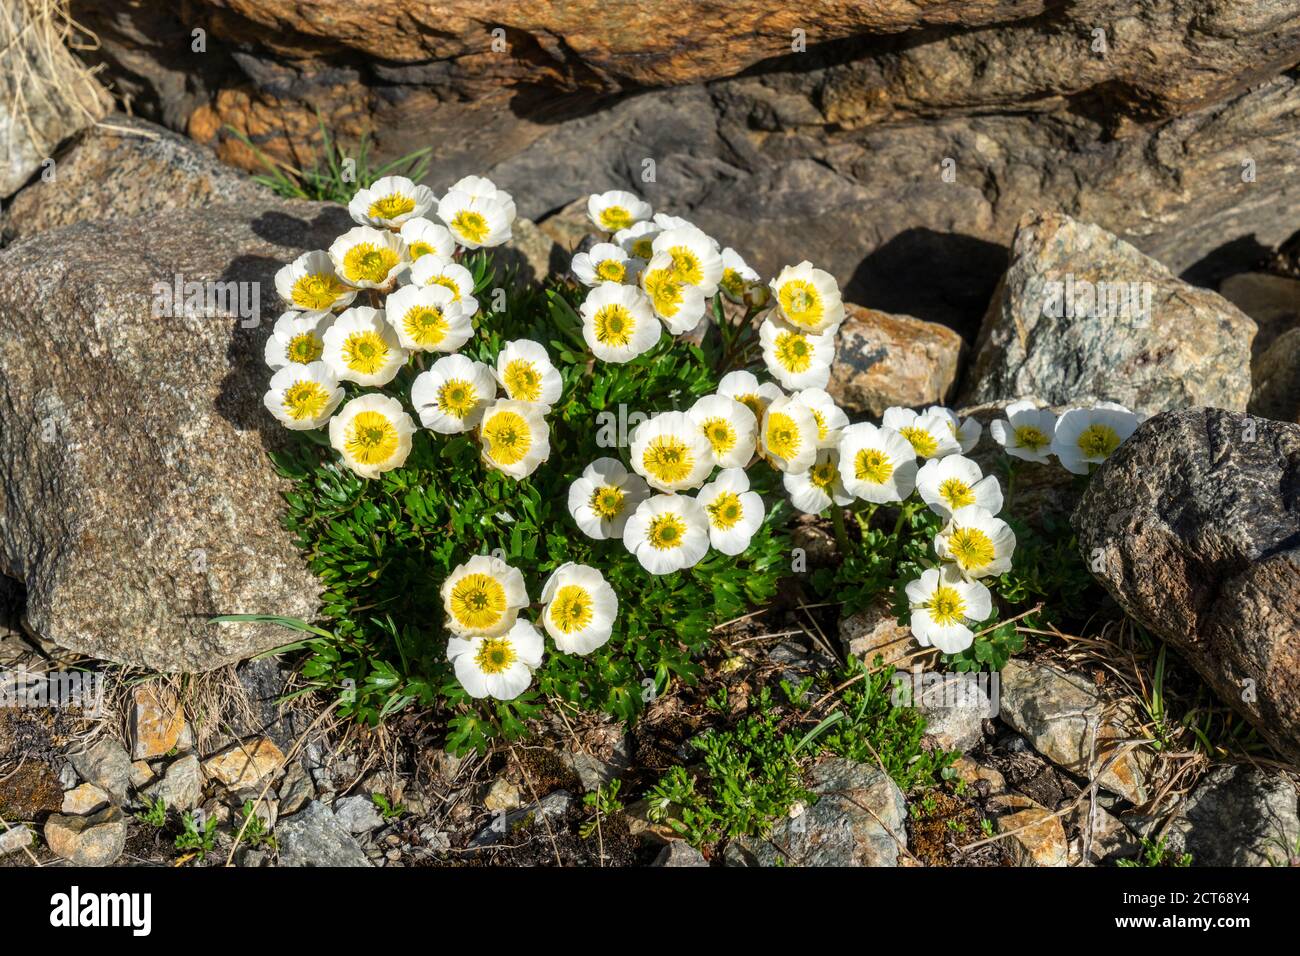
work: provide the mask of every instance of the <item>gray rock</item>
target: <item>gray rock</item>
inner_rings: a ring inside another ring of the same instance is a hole
[[[857,658],[872,668],[878,656],[885,665],[895,663],[917,646],[908,626],[899,624],[888,597],[880,597],[862,610],[841,618],[838,623],[838,636],[846,654]]]
[[[262,206],[226,206],[172,214],[164,230],[153,215],[107,224],[80,223],[0,250],[0,403],[15,426],[0,433],[0,475],[7,492],[0,504],[0,570],[25,582],[31,628],[62,647],[93,656],[169,671],[203,671],[284,643],[285,631],[267,624],[207,624],[214,613],[264,612],[312,618],[319,588],[279,523],[284,486],[265,454],[284,440],[260,402],[267,378],[261,351],[276,307],[273,277],[279,266],[307,249],[322,247],[348,223],[338,206],[271,203]],[[155,282],[170,287],[178,274],[186,281],[245,282],[246,306],[260,290],[257,327],[244,327],[243,320],[182,310],[173,318],[153,317]]]
[[[946,674],[930,685],[924,688],[915,701],[916,709],[925,717],[927,734],[934,738],[943,749],[963,753],[975,748],[983,738],[983,722],[996,716],[996,708],[989,692],[989,687],[973,674]]]
[[[19,824],[10,826],[0,833],[0,857],[19,852],[32,844],[34,833],[25,825]]]
[[[572,795],[565,791],[558,789],[540,800],[508,813],[500,814],[489,824],[473,836],[468,844],[472,848],[482,848],[499,842],[518,829],[540,823],[543,819],[548,820],[560,817],[567,813],[572,803]]]
[[[119,805],[125,803],[132,774],[130,759],[122,745],[117,740],[107,737],[102,737],[85,750],[71,753],[68,756],[79,776],[108,793],[111,799]]]
[[[110,806],[90,816],[71,816],[52,814],[44,824],[44,837],[49,848],[58,856],[77,866],[107,866],[116,861],[124,850],[127,831],[127,819],[119,808]]]
[[[142,795],[150,804],[162,797],[168,807],[183,811],[191,810],[201,802],[204,779],[200,763],[197,757],[191,754],[172,761],[167,767],[161,779],[146,788]]]
[[[338,821],[328,807],[316,800],[297,814],[280,821],[277,833],[280,865],[298,867],[366,867],[372,865],[355,839]]]
[[[1078,807],[1073,816],[1073,822],[1080,832],[1071,846],[1071,863],[1083,862],[1089,865],[1112,865],[1118,860],[1135,856],[1141,848],[1138,838],[1121,820],[1099,806],[1092,807],[1086,801]]]
[[[1300,662],[1294,650],[1300,619],[1300,427],[1212,409],[1191,409],[1158,416],[1143,424],[1092,476],[1073,519],[1081,552],[1108,591],[1130,616],[1178,650],[1230,706],[1243,713],[1280,752],[1300,760]]]
[[[315,792],[311,779],[301,763],[296,761],[287,767],[279,792],[280,812],[287,816],[297,812],[314,796]]]
[[[898,856],[907,848],[906,805],[903,795],[891,778],[876,767],[832,757],[812,768],[808,788],[818,796],[816,803],[803,807],[801,813],[779,820],[766,838],[743,837],[729,843],[723,858],[728,865],[751,866],[896,866]]]
[[[368,796],[358,795],[340,798],[334,802],[333,809],[336,819],[349,832],[355,834],[367,833],[383,825],[383,820],[373,800]]]
[[[1024,736],[1037,751],[1058,766],[1087,780],[1097,775],[1098,785],[1138,805],[1149,799],[1146,786],[1151,754],[1142,745],[1127,748],[1117,741],[1139,737],[1137,717],[1125,702],[1107,703],[1086,679],[1046,664],[1027,664],[1012,658],[1001,671],[1001,719]]]
[[[970,404],[1033,395],[1051,404],[1114,400],[1144,415],[1192,404],[1244,410],[1250,394],[1249,359],[1255,323],[1216,293],[1194,287],[1175,277],[1167,268],[1100,227],[1056,213],[1030,213],[1017,226],[1010,265],[982,326],[963,399]]]
[[[677,840],[669,843],[661,850],[652,865],[656,867],[708,867],[709,863],[698,850],[681,840]]]
[[[1172,853],[1190,853],[1195,866],[1287,866],[1300,852],[1300,819],[1297,815],[1297,794],[1295,786],[1283,774],[1271,774],[1246,765],[1216,767],[1207,774],[1178,809],[1166,832],[1167,846]]]

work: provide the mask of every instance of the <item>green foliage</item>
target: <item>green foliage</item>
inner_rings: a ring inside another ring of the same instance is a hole
[[[214,849],[216,832],[219,822],[215,814],[206,817],[201,828],[193,813],[185,812],[181,818],[183,832],[175,838],[174,845],[177,850],[196,852],[201,861]]]
[[[385,794],[376,792],[371,795],[372,801],[380,811],[381,815],[384,820],[391,820],[396,819],[408,812],[406,807],[399,803],[393,804]]]
[[[894,507],[861,503],[851,511],[861,532],[859,542],[836,568],[820,568],[812,574],[812,585],[820,597],[843,601],[842,613],[847,616],[865,608],[883,594],[893,601],[904,585],[934,563],[933,538],[942,529],[943,520],[914,498]]]
[[[265,846],[276,849],[277,843],[275,836],[269,831],[261,817],[256,813],[254,802],[246,799],[241,809],[241,820],[237,831],[242,833],[242,841],[250,847],[255,848]]]
[[[167,821],[167,806],[164,798],[160,797],[148,805],[146,809],[135,814],[136,819],[157,829],[163,828]]]
[[[584,796],[584,805],[592,816],[580,825],[579,832],[582,839],[588,839],[599,830],[602,820],[622,811],[625,807],[619,796],[622,780],[614,779]]]
[[[1192,855],[1187,853],[1175,856],[1172,851],[1166,844],[1166,837],[1155,841],[1145,838],[1141,839],[1139,852],[1137,857],[1118,860],[1116,866],[1124,868],[1189,868],[1193,861]]]

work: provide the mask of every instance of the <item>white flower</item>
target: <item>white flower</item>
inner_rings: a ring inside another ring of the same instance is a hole
[[[760,325],[759,335],[763,359],[769,373],[788,389],[824,388],[829,383],[831,366],[835,355],[835,333],[821,335],[806,333],[775,320],[769,312]]]
[[[652,213],[651,206],[631,192],[619,190],[611,190],[603,193],[590,195],[587,205],[588,215],[595,226],[606,233],[617,233],[649,219]]]
[[[571,270],[577,279],[585,285],[590,287],[609,282],[631,284],[635,282],[640,266],[644,264],[641,260],[631,258],[621,246],[611,243],[597,243],[587,252],[581,252],[572,257]]]
[[[447,259],[452,257],[456,247],[454,238],[446,227],[425,218],[411,218],[402,225],[399,235],[407,245],[408,253],[413,262],[427,255]]]
[[[629,473],[616,458],[602,457],[591,463],[571,485],[568,494],[568,507],[580,529],[591,538],[599,540],[622,537],[627,520],[638,505],[650,497],[650,488],[639,475]]]
[[[761,281],[758,273],[746,264],[743,258],[733,248],[727,247],[721,250],[723,272],[718,284],[723,293],[730,299],[737,302],[743,301],[747,292]]]
[[[794,393],[793,397],[809,408],[813,413],[817,423],[819,448],[837,448],[842,428],[849,424],[848,415],[836,405],[833,399],[823,388],[808,388]]]
[[[275,283],[278,294],[291,308],[309,312],[329,311],[349,305],[357,294],[356,290],[345,285],[336,271],[334,262],[328,252],[317,250],[302,255],[278,271],[275,277]]]
[[[921,413],[909,408],[891,407],[886,409],[882,417],[882,425],[896,431],[910,442],[917,456],[923,458],[939,458],[961,452],[961,445],[947,418],[932,411]]]
[[[395,233],[369,226],[357,226],[337,238],[327,252],[339,277],[349,285],[359,288],[388,288],[395,285],[398,277],[410,264],[405,242]]]
[[[652,222],[639,222],[628,228],[620,230],[613,235],[613,242],[620,246],[631,257],[646,261],[653,257],[653,240],[663,229]]]
[[[783,474],[783,484],[795,508],[807,514],[819,514],[833,504],[842,507],[851,504],[854,499],[845,487],[839,472],[839,451],[835,448],[820,448],[813,465],[805,472],[797,474]]]
[[[946,565],[941,569],[930,568],[924,571],[920,578],[907,584],[905,591],[911,608],[910,625],[913,634],[923,646],[933,646],[947,654],[955,654],[965,650],[973,643],[974,633],[967,624],[986,620],[992,611],[991,595],[983,584],[965,581],[952,565]]]
[[[427,186],[416,184],[405,176],[386,176],[377,180],[368,188],[358,189],[348,204],[348,210],[354,221],[360,224],[386,228],[395,228],[417,217],[423,217],[433,207],[436,196]]]
[[[264,353],[266,363],[273,371],[291,364],[307,364],[318,360],[323,356],[324,344],[323,336],[334,320],[334,314],[328,311],[316,312],[304,312],[288,311],[278,318],[266,343]]]
[[[636,556],[643,567],[652,574],[664,574],[694,566],[705,556],[709,547],[708,519],[705,510],[695,499],[685,495],[655,495],[639,504],[624,528],[623,541],[628,550]]]
[[[563,388],[562,376],[551,361],[545,348],[538,342],[527,339],[506,342],[497,356],[495,374],[509,399],[525,402],[530,402],[549,407],[555,404],[561,396]]]
[[[478,311],[478,303],[473,294],[475,285],[473,276],[467,268],[451,260],[433,255],[427,255],[422,257],[411,266],[410,277],[412,284],[423,287],[432,286],[443,286],[453,293],[454,300],[460,303],[466,314],[472,318]]]
[[[916,457],[912,445],[894,429],[867,423],[856,423],[843,428],[839,448],[840,475],[845,489],[857,498],[878,504],[901,501],[909,497],[914,489],[917,475]]]
[[[327,422],[344,397],[344,393],[333,370],[325,362],[315,361],[308,364],[292,364],[280,369],[271,378],[268,391],[264,397],[264,404],[274,417],[291,430],[305,430],[319,428]]]
[[[1026,460],[1044,463],[1048,462],[1057,422],[1056,416],[1050,409],[1037,407],[1033,401],[1018,401],[1006,406],[1006,418],[993,421],[990,425],[990,434],[1012,456]]]
[[[514,201],[504,202],[499,196],[506,195],[493,187],[494,192],[467,190],[454,187],[438,202],[437,215],[446,225],[459,244],[469,249],[498,246],[512,239],[511,227],[515,217]]]
[[[544,584],[541,599],[545,606],[542,615],[542,623],[561,651],[580,655],[589,653],[609,642],[617,615],[618,601],[616,594],[598,570],[590,566],[568,562],[556,569]]]
[[[769,404],[776,399],[785,395],[775,383],[760,383],[752,373],[741,369],[727,374],[719,382],[717,394],[737,400],[748,407],[760,422]]]
[[[631,436],[630,455],[633,469],[645,478],[651,487],[664,492],[673,492],[696,487],[703,483],[713,469],[714,461],[709,442],[685,412],[665,412],[654,416],[638,425]]]
[[[467,432],[479,424],[487,407],[496,397],[496,381],[491,367],[458,354],[441,357],[427,370],[417,376],[411,387],[411,401],[424,427],[441,434],[457,434]]]
[[[408,357],[407,351],[402,348],[395,332],[386,320],[385,311],[363,306],[346,309],[323,334],[323,357],[340,379],[371,387],[385,385],[395,377]]]
[[[446,614],[447,629],[461,638],[500,636],[511,630],[521,609],[528,605],[529,601],[522,573],[497,557],[487,555],[476,555],[454,569],[441,586],[440,593]]]
[[[1103,402],[1091,408],[1072,408],[1062,414],[1056,424],[1051,449],[1066,469],[1075,474],[1088,474],[1091,465],[1101,463],[1132,435],[1139,423],[1139,418],[1125,407],[1115,403]]]
[[[511,223],[516,219],[517,213],[516,205],[510,193],[501,189],[489,178],[473,175],[467,175],[452,185],[448,192],[459,192],[467,195],[472,199],[482,198],[491,200],[502,207]]]
[[[710,444],[715,462],[722,468],[744,468],[752,458],[756,449],[758,421],[749,407],[734,399],[717,394],[700,397],[688,412],[689,417]]]
[[[579,308],[584,340],[595,356],[603,361],[622,363],[632,360],[652,348],[660,339],[662,327],[656,318],[645,294],[635,287],[605,282],[591,291]]]
[[[673,216],[663,213],[656,213],[653,217],[653,223],[657,226],[660,231],[683,228],[696,228],[693,223],[683,218]]]
[[[994,475],[984,476],[975,462],[961,455],[951,455],[944,458],[926,461],[917,474],[916,485],[922,499],[936,514],[949,519],[954,511],[969,505],[978,505],[993,514],[1000,512],[1003,505],[1003,496],[1000,484]]]
[[[376,478],[382,473],[401,466],[409,455],[415,424],[397,399],[371,392],[351,400],[330,420],[328,433],[332,447],[339,451],[345,464],[360,476],[371,479]]]
[[[706,296],[699,286],[683,282],[675,269],[672,256],[668,252],[655,253],[641,274],[641,287],[648,297],[655,315],[659,317],[673,334],[682,334],[693,330],[704,316],[706,305]]]
[[[507,399],[500,399],[488,407],[483,415],[480,431],[482,441],[481,456],[485,463],[516,479],[525,478],[550,456],[549,429],[544,417],[545,406]]]
[[[474,334],[471,318],[448,288],[438,285],[405,285],[387,296],[384,310],[387,321],[392,325],[402,346],[411,351],[454,352],[463,346]]]
[[[956,413],[944,406],[929,406],[924,414],[940,417],[948,423],[950,433],[958,441],[962,454],[968,453],[976,447],[983,431],[983,427],[979,421],[973,418],[968,418],[964,421],[960,420]]]
[[[706,298],[716,294],[724,269],[721,255],[717,243],[702,231],[694,227],[682,227],[662,232],[653,239],[652,248],[655,255],[668,254],[671,259],[673,273],[680,282],[699,288]]]
[[[696,499],[707,515],[710,545],[716,550],[730,556],[738,555],[747,549],[753,536],[763,524],[765,510],[761,497],[750,489],[749,480],[742,468],[723,469],[714,481],[703,486]]]
[[[968,505],[954,511],[948,523],[935,539],[935,551],[942,560],[954,562],[963,575],[971,579],[999,575],[1010,569],[1016,544],[1016,537],[1007,523],[978,505]]]
[[[844,309],[838,285],[829,273],[813,267],[810,262],[805,261],[796,266],[786,266],[770,284],[782,318],[792,326],[806,333],[817,334],[832,332],[837,329],[844,317]]]
[[[501,700],[512,700],[524,692],[531,683],[533,671],[541,665],[544,652],[544,640],[534,625],[525,620],[517,620],[507,634],[494,637],[450,638],[447,647],[448,659],[452,662],[457,679],[468,694],[475,698],[490,697]]]
[[[818,428],[815,416],[807,406],[790,396],[784,396],[770,403],[765,412],[761,425],[761,446],[768,459],[781,471],[797,474],[808,470],[816,460]]]

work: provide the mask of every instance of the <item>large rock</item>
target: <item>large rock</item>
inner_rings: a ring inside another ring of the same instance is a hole
[[[827,390],[841,407],[853,417],[868,415],[878,418],[890,406],[915,407],[946,403],[956,381],[963,344],[961,337],[948,327],[906,316],[894,315],[846,303],[846,320],[840,328],[836,343],[836,356]]]
[[[1295,327],[1278,336],[1256,360],[1252,369],[1253,387],[1249,409],[1252,413],[1281,421],[1300,424],[1300,327]]]
[[[1253,353],[1257,358],[1281,335],[1291,329],[1300,327],[1300,279],[1275,274],[1252,272],[1230,276],[1219,285],[1220,294],[1256,322],[1258,332],[1252,344]]]
[[[280,265],[307,250],[324,247],[350,223],[343,209],[322,204],[268,202],[262,205],[223,206],[102,223],[84,222],[19,242],[0,252],[0,484],[0,571],[26,584],[28,621],[35,632],[63,647],[93,656],[168,671],[201,671],[266,650],[286,640],[283,630],[269,625],[210,625],[207,619],[221,613],[270,613],[311,618],[319,589],[279,522],[285,483],[275,475],[266,456],[284,437],[261,404],[268,374],[261,355],[276,308],[273,275]],[[178,279],[204,290],[238,292],[244,308],[160,307],[157,289],[172,289]]]
[[[69,816],[53,813],[44,824],[44,835],[49,848],[57,855],[75,866],[84,867],[107,866],[116,861],[124,851],[127,832],[127,818],[118,807],[108,807],[90,816]]]
[[[1219,766],[1208,773],[1179,807],[1165,831],[1168,849],[1174,854],[1189,853],[1195,866],[1289,866],[1300,848],[1300,819],[1297,815],[1297,789],[1285,775],[1268,773],[1248,765]]]
[[[337,820],[328,807],[318,801],[312,801],[305,809],[281,821],[276,833],[279,849],[279,865],[291,867],[371,867],[371,863],[355,839]]]
[[[1073,519],[1083,557],[1125,611],[1180,652],[1229,704],[1241,711],[1280,752],[1300,760],[1300,541],[1300,427],[1213,409],[1197,408],[1163,414],[1144,423],[1093,475]]]
[[[972,403],[1034,395],[1052,404],[1114,400],[1144,414],[1195,404],[1244,410],[1250,393],[1250,343],[1255,331],[1255,323],[1216,293],[1182,283],[1163,266],[1100,227],[1056,213],[1027,214],[1016,229],[1011,262],[981,330],[972,367],[968,372],[965,399]]]

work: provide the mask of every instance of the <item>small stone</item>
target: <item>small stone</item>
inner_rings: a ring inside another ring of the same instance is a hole
[[[1076,809],[1071,821],[1081,834],[1071,846],[1071,864],[1082,860],[1084,851],[1084,836],[1091,826],[1091,835],[1086,863],[1090,865],[1113,865],[1117,860],[1134,856],[1140,849],[1140,841],[1119,819],[1099,806],[1091,809],[1086,801]]]
[[[68,755],[80,777],[96,785],[109,794],[110,799],[117,804],[125,804],[131,777],[131,762],[125,750],[119,742],[111,738],[103,737],[86,750]]]
[[[80,779],[70,760],[64,760],[59,764],[58,775],[57,773],[59,783],[65,791],[73,788],[77,786]],[[134,778],[131,783],[134,787]]]
[[[1063,867],[1068,864],[1068,847],[1064,830],[1059,818],[1042,807],[1033,807],[998,818],[997,823],[998,832],[1011,835],[1001,842],[1011,863],[1016,866]]]
[[[288,767],[279,791],[280,812],[287,816],[295,813],[305,805],[314,795],[314,789],[311,778],[300,762],[295,762]]]
[[[203,770],[207,777],[214,779],[227,786],[236,789],[258,785],[279,769],[285,757],[277,745],[268,738],[258,738],[233,745],[203,762]]]
[[[365,867],[373,865],[354,838],[339,822],[329,808],[318,801],[312,801],[302,811],[281,821],[277,833],[280,865],[294,867]]]
[[[130,784],[131,788],[138,791],[148,785],[155,778],[156,774],[148,762],[143,760],[132,761],[130,768]]]
[[[65,792],[61,809],[63,814],[78,815],[87,815],[100,809],[110,802],[108,793],[91,783],[86,783]]]
[[[273,797],[260,795],[260,791],[252,788],[248,788],[236,791],[226,791],[225,799],[233,812],[231,818],[236,831],[243,826],[244,808],[251,807],[252,811],[261,821],[265,829],[269,831],[275,827],[279,814],[278,801]]]
[[[201,802],[204,780],[202,770],[198,758],[191,754],[175,760],[166,767],[162,779],[142,790],[142,796],[150,805],[160,798],[165,801],[167,807],[184,812],[192,809]]]
[[[163,684],[156,682],[148,682],[135,686],[130,721],[130,736],[133,759],[149,759],[168,755],[177,745],[186,723],[182,707],[174,692]]]
[[[681,840],[677,840],[670,843],[662,849],[652,865],[658,867],[708,867],[709,863],[698,850]]]
[[[333,809],[336,818],[347,831],[354,834],[364,833],[377,829],[383,825],[383,820],[372,798],[365,796],[357,795],[338,799],[335,803]]]
[[[34,834],[26,825],[20,824],[11,826],[0,833],[0,857],[19,852],[26,847],[30,847]]]
[[[111,806],[91,816],[70,816],[54,814],[45,822],[44,833],[46,843],[55,854],[77,866],[105,866],[115,862],[124,850],[127,830],[126,818],[119,808]]]
[[[846,653],[859,659],[869,667],[873,666],[878,655],[886,666],[895,663],[917,646],[909,628],[899,624],[889,601],[883,598],[878,598],[866,608],[840,620],[838,628],[840,641]]]
[[[1191,853],[1193,865],[1228,867],[1251,866],[1287,866],[1300,845],[1300,820],[1297,815],[1297,798],[1295,788],[1284,774],[1267,772],[1247,765],[1217,766],[1207,774],[1178,808],[1166,831],[1168,849],[1173,854]]]
[[[926,733],[935,739],[944,750],[964,753],[975,748],[983,738],[983,721],[996,715],[986,676],[969,674],[940,674],[932,681],[926,681],[915,698],[915,707],[926,719]],[[896,674],[894,679],[907,678],[906,674]],[[926,675],[918,675],[924,681]]]
[[[1006,792],[1006,782],[1003,774],[994,768],[979,763],[971,757],[964,755],[953,763],[952,768],[957,777],[971,787],[984,790],[984,796]]]
[[[517,785],[511,782],[504,777],[499,777],[493,781],[483,799],[483,806],[488,810],[493,812],[508,811],[518,808],[522,802],[520,791]]]
[[[491,845],[500,841],[517,828],[535,825],[542,819],[551,819],[561,816],[567,812],[572,802],[572,796],[566,791],[560,790],[551,793],[537,802],[497,817],[473,837],[469,843],[470,847],[478,848]]]

